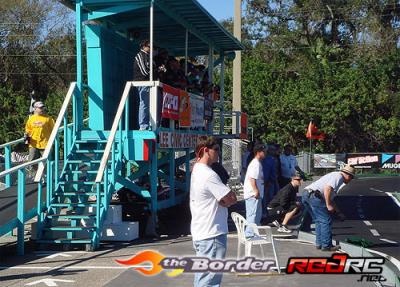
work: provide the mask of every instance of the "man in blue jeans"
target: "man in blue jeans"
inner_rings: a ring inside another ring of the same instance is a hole
[[[302,200],[304,205],[311,215],[315,224],[316,240],[316,248],[325,251],[336,251],[340,249],[340,246],[332,246],[332,220],[331,215],[336,211],[341,217],[342,215],[334,202],[334,198],[342,185],[350,182],[355,177],[355,170],[351,165],[347,165],[339,171],[329,173],[319,179],[306,187],[302,195]]]
[[[191,224],[191,231],[194,248],[198,257],[206,257],[212,259],[223,259],[226,253],[228,226],[227,222],[228,214],[228,207],[236,203],[236,195],[225,185],[221,181],[220,177],[212,170],[211,165],[218,161],[220,147],[216,139],[212,137],[201,136],[196,147],[196,151],[197,161],[194,166],[191,174],[190,197],[190,208],[192,217]],[[194,284],[195,287],[216,287],[220,286],[223,274],[219,273],[204,272],[206,273],[195,273]]]
[[[261,144],[256,144],[253,150],[254,154],[254,157],[248,166],[243,187],[246,210],[246,219],[248,223],[254,223],[259,226],[262,216],[262,201],[264,194],[264,175],[261,161],[265,158],[266,149],[265,145]],[[245,233],[245,237],[250,238],[254,236],[252,228],[246,228]]]
[[[150,45],[149,40],[145,40],[140,43],[140,50],[135,57],[133,70],[134,76],[134,81],[149,81],[150,69]],[[145,130],[149,129],[149,113],[150,91],[150,86],[142,86],[137,88],[139,99],[139,113],[138,117],[139,127],[140,130]]]

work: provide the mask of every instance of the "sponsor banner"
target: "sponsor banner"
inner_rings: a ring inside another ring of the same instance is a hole
[[[204,101],[204,119],[208,120],[212,120],[213,116],[213,101],[207,98],[205,98]]]
[[[381,155],[376,153],[377,154],[371,153],[350,153],[348,154],[347,155],[347,163],[355,167],[356,168],[380,168],[380,161]]]
[[[188,93],[182,90],[180,92],[179,111],[179,123],[180,127],[190,127],[191,125],[191,110],[190,97]]]
[[[165,132],[161,131],[160,133],[159,131],[159,148],[195,148],[199,135],[195,134],[178,133],[170,132]]]
[[[383,153],[381,157],[381,168],[386,169],[400,169],[400,154],[391,154]]]
[[[163,84],[163,96],[162,113],[162,117],[164,118],[168,118],[174,120],[179,120],[179,102],[180,90],[167,85]]]
[[[337,166],[336,154],[314,154],[314,168],[336,168]]]
[[[204,97],[193,94],[190,94],[191,115],[191,127],[194,128],[202,128],[205,126],[204,119]]]
[[[248,117],[246,113],[241,113],[240,121],[241,125],[240,136],[241,139],[248,139]]]

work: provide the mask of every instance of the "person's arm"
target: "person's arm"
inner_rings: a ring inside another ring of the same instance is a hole
[[[219,200],[219,204],[225,207],[229,207],[237,203],[237,199],[236,194],[232,191],[231,191],[221,199]]]
[[[324,194],[326,206],[329,212],[334,212],[335,209],[331,200],[331,193],[334,192],[332,187],[328,185],[325,185],[324,190]]]
[[[26,123],[25,130],[25,131],[30,137],[32,134],[32,127],[30,122],[30,118],[29,118]]]
[[[281,207],[285,207],[286,205],[286,207],[290,205],[290,198],[288,190],[285,188],[280,194],[279,203]]]
[[[257,187],[256,183],[256,179],[252,178],[249,178],[250,184],[252,188],[252,189],[255,193],[254,197],[257,199],[260,197],[260,192]]]

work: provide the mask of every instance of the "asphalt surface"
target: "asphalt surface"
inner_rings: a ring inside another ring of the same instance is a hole
[[[39,250],[34,243],[28,240],[29,230],[27,236],[27,254],[23,256],[15,256],[15,237],[2,237],[0,241],[0,286],[118,286],[146,287],[159,286],[193,286],[193,274],[183,274],[177,277],[171,278],[162,273],[156,276],[146,277],[131,268],[117,264],[116,259],[127,260],[142,250],[154,250],[166,256],[193,256],[194,252],[191,239],[188,235],[189,225],[187,210],[177,208],[170,213],[160,214],[160,238],[138,240],[125,243],[103,243],[97,252],[85,252],[81,250],[76,250],[65,252],[61,249],[57,251]],[[334,239],[344,239],[354,236],[361,237],[371,240],[375,244],[370,248],[398,256],[399,227],[399,208],[386,192],[394,192],[399,190],[400,178],[380,178],[376,179],[358,179],[340,191],[338,198],[338,203],[349,220],[342,222],[334,221]],[[319,286],[376,286],[372,283],[358,282],[360,275],[315,275],[287,274],[279,275],[275,271],[271,274],[253,275],[244,277],[236,274],[224,274],[222,286]],[[295,238],[278,240],[276,245],[281,266],[286,266],[289,257],[298,256],[329,256],[329,254],[315,249],[313,243],[300,242]],[[235,258],[237,249],[237,236],[232,232],[228,239],[227,258]],[[244,205],[242,201],[230,211],[236,211],[244,214]],[[273,258],[271,247],[267,245],[264,249],[267,258]],[[259,248],[254,246],[254,255],[260,255]],[[230,220],[229,225],[231,231],[236,230]],[[379,236],[372,234],[372,228],[378,232]],[[393,240],[396,244],[385,241],[381,239]]]
[[[336,200],[339,207],[346,216],[346,221],[334,221],[333,230],[333,238],[343,241],[347,239],[364,239],[371,244],[368,248],[382,252],[394,257],[400,260],[400,207],[396,201],[390,196],[391,193],[400,192],[400,177],[382,177],[378,178],[360,178],[351,182],[340,191]]]

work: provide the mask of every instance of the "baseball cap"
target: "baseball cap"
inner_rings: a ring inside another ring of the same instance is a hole
[[[45,107],[44,103],[40,101],[38,101],[34,103],[34,108],[41,108]]]

